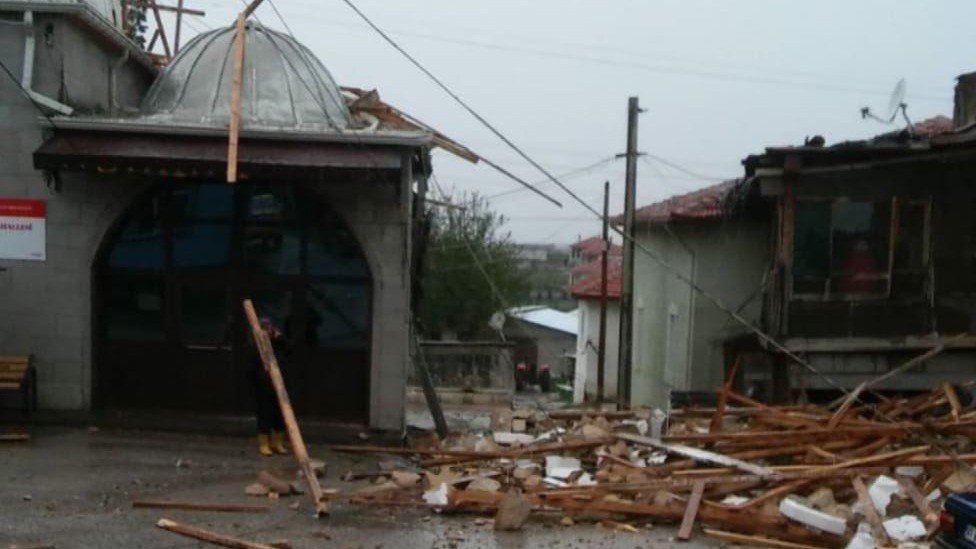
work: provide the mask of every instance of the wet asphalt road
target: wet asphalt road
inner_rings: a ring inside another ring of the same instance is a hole
[[[559,547],[642,548],[671,546],[675,528],[661,525],[634,533],[607,530],[589,523],[568,527],[558,525],[559,516],[533,518],[522,532],[496,533],[489,524],[478,525],[474,516],[440,516],[425,509],[335,504],[329,518],[312,518],[307,496],[295,496],[274,501],[245,496],[243,490],[260,469],[294,473],[292,457],[262,458],[255,453],[251,439],[151,432],[94,430],[80,428],[34,427],[30,443],[1,443],[0,461],[0,548],[12,544],[53,543],[58,549],[116,547],[161,549],[205,546],[153,526],[161,516],[256,541],[288,540],[295,548],[329,547],[346,548],[482,548]],[[135,497],[237,503],[269,503],[272,511],[258,514],[198,512],[133,509],[130,502]],[[323,485],[348,490],[356,485],[338,480],[346,470],[375,470],[376,457],[334,453],[314,443],[309,452],[330,464]],[[683,547],[716,547],[716,543],[700,535]]]

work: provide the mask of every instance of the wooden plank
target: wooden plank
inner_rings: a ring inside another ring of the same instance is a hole
[[[200,528],[176,522],[162,517],[155,525],[160,528],[188,537],[216,545],[233,549],[275,549],[273,546],[244,540],[227,535],[214,532]]]
[[[954,387],[949,383],[943,383],[943,390],[949,403],[951,408],[951,412],[954,422],[959,423],[962,407]]]
[[[898,476],[897,480],[918,510],[924,521],[929,528],[938,525],[939,519],[939,515],[931,505],[931,504],[925,497],[911,478],[903,476]]]
[[[243,68],[246,32],[246,15],[242,12],[237,19],[233,48],[233,64],[228,141],[227,170],[226,177],[227,183],[236,183],[238,176],[238,152],[240,125],[241,91],[243,75]]]
[[[294,456],[304,476],[309,488],[316,514],[320,516],[328,513],[328,505],[323,499],[323,491],[313,468],[302,436],[270,341],[267,334],[260,326],[257,314],[250,299],[245,299],[243,305],[248,322],[251,328],[252,334],[261,359],[268,373],[275,391],[283,419],[285,423]]]
[[[168,509],[198,511],[225,512],[261,513],[270,510],[267,506],[243,504],[204,502],[182,501],[152,500],[132,500],[132,508],[159,509]]]
[[[0,442],[25,442],[30,440],[30,435],[25,433],[5,433],[0,435]]]
[[[428,467],[440,465],[464,463],[504,458],[513,459],[536,454],[584,449],[611,443],[613,437],[590,440],[580,440],[542,444],[514,448],[510,450],[499,452],[483,452],[476,456],[465,456],[430,459],[420,463],[424,467]]]
[[[835,429],[837,426],[857,400],[862,391],[867,387],[867,382],[862,382],[851,392],[847,396],[841,405],[830,419],[827,425],[827,429]]]
[[[818,546],[789,542],[759,535],[748,535],[725,531],[705,528],[703,531],[707,536],[745,546],[760,546],[781,549],[826,549],[820,546]]]
[[[736,468],[755,475],[765,478],[771,477],[775,474],[772,469],[706,450],[674,444],[666,444],[647,437],[625,433],[616,433],[616,437],[625,441],[650,447],[686,457],[699,461],[717,464]]]
[[[677,539],[685,541],[691,538],[693,527],[696,520],[704,491],[705,483],[700,480],[694,483],[691,495],[688,500],[684,515],[677,535]]]
[[[890,542],[883,526],[882,521],[875,506],[861,477],[852,477],[852,483],[858,498],[863,513],[870,525],[873,537],[877,546],[887,546]]]

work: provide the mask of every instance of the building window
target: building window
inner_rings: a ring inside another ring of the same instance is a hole
[[[799,200],[795,202],[793,257],[793,296],[799,298],[845,300],[886,298],[894,294],[905,297],[920,296],[924,282],[927,252],[927,202],[905,201],[901,203],[894,198],[882,201],[828,200]]]

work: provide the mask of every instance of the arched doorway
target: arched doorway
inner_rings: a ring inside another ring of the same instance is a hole
[[[292,402],[299,414],[345,421],[366,421],[368,413],[369,353],[371,318],[371,273],[359,245],[341,219],[314,193],[299,184],[247,182],[231,185],[223,183],[158,184],[134,204],[105,240],[95,266],[95,400],[104,408],[181,411],[220,414],[249,414],[253,409],[253,350],[242,314],[241,299],[251,297],[260,315],[269,317],[286,332],[290,351],[281,359]]]

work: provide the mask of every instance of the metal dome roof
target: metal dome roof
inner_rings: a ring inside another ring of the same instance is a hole
[[[245,130],[258,128],[341,130],[351,125],[351,117],[338,87],[325,67],[306,47],[287,35],[264,27],[254,22],[247,22],[241,95],[241,125]],[[233,26],[210,31],[197,36],[183,48],[154,83],[143,100],[141,112],[145,118],[162,122],[224,126],[228,124],[233,70],[233,45],[235,30]]]

